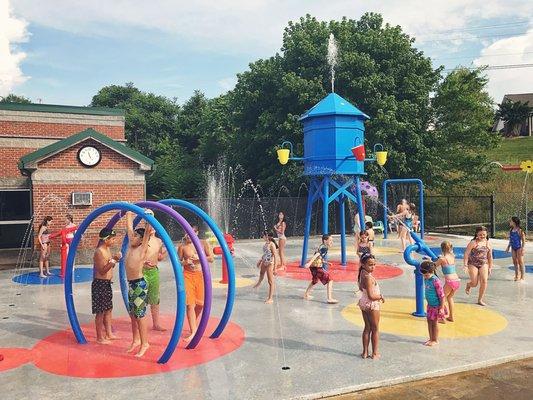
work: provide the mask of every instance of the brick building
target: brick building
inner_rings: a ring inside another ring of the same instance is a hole
[[[118,109],[30,104],[7,103],[0,106],[0,258],[9,249],[18,249],[24,241],[31,247],[31,240],[23,240],[31,222],[36,231],[44,216],[51,215],[54,219],[51,231],[59,230],[66,224],[65,213],[74,215],[74,223],[79,223],[90,211],[104,204],[114,201],[140,201],[146,198],[145,174],[153,168],[153,161],[125,145],[124,111]],[[84,237],[81,248],[94,248],[97,233],[111,216],[105,215],[94,222]],[[53,251],[58,249],[57,241],[52,245]]]

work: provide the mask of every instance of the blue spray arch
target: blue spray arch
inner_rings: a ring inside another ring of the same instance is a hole
[[[233,258],[224,237],[222,232],[212,218],[204,211],[199,207],[189,202],[178,199],[166,199],[159,202],[168,206],[182,207],[192,212],[201,218],[210,228],[214,234],[222,250],[224,259],[227,266],[228,278],[228,285],[227,298],[225,308],[219,324],[209,338],[218,338],[225,328],[231,316],[235,298],[235,268]]]
[[[72,287],[73,267],[77,249],[83,234],[93,221],[99,216],[108,211],[130,211],[145,219],[156,231],[165,245],[173,268],[177,290],[176,317],[170,340],[164,352],[158,360],[158,363],[164,364],[170,359],[178,343],[183,327],[185,312],[185,302],[184,279],[181,265],[177,257],[172,240],[161,224],[152,216],[146,213],[141,207],[124,202],[113,202],[100,207],[94,210],[79,224],[78,229],[75,233],[69,249],[66,266],[64,287],[67,312],[70,324],[76,339],[81,344],[86,344],[87,341],[81,329],[77,316],[74,303]]]
[[[159,202],[148,201],[136,202],[136,206],[157,210],[165,213],[174,219],[189,235],[194,246],[199,256],[203,274],[204,292],[204,306],[201,318],[198,324],[197,330],[192,339],[186,347],[187,349],[191,349],[195,348],[201,339],[207,327],[210,315],[212,300],[212,283],[209,264],[203,251],[202,245],[189,223],[179,213],[168,206]],[[122,296],[126,309],[129,310],[128,291],[124,259],[121,259],[119,266],[120,285]],[[122,213],[117,213],[110,221],[106,227],[112,228],[120,218]],[[128,237],[125,235],[121,249],[122,253],[125,254],[129,243]],[[142,218],[138,215],[133,222],[134,226],[138,224]]]

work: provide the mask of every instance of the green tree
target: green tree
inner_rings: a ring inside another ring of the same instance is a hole
[[[503,120],[506,125],[506,134],[512,136],[518,136],[521,128],[524,123],[533,109],[533,108],[529,106],[529,102],[519,102],[521,101],[514,102],[508,99],[505,100],[505,101],[498,105],[499,108],[496,114],[496,118]]]
[[[488,80],[483,74],[483,69],[476,69],[472,71],[462,68],[454,71],[447,75],[439,86],[432,102],[434,110],[434,128],[431,132],[434,141],[435,149],[427,158],[428,164],[427,168],[432,170],[434,182],[433,187],[446,187],[451,190],[456,190],[465,185],[471,186],[473,179],[479,176],[480,170],[488,161],[485,155],[487,150],[496,146],[500,139],[499,135],[491,132],[494,117],[492,101],[486,90]]]
[[[21,96],[14,94],[8,94],[7,96],[1,97],[0,98],[0,103],[23,103],[27,104],[31,103],[31,100],[23,96]]]

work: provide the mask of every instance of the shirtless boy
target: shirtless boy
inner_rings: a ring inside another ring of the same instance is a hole
[[[113,303],[112,298],[113,294],[111,285],[113,276],[113,268],[123,255],[119,252],[112,255],[111,248],[114,245],[116,234],[114,230],[108,228],[104,228],[99,232],[100,243],[93,256],[94,276],[91,287],[92,303],[92,313],[95,314],[96,340],[99,344],[109,344],[110,340],[118,338],[112,334],[111,324]]]
[[[183,340],[190,341],[194,336],[197,329],[197,321],[203,309],[204,303],[204,292],[203,275],[199,258],[195,248],[189,236],[185,235],[184,240],[186,242],[178,247],[178,256],[184,268],[184,278],[186,297],[186,303],[187,317],[190,329],[190,335]],[[213,262],[214,258],[211,248],[207,241],[202,240],[203,249],[209,263]],[[198,235],[198,226],[193,226],[196,235]]]
[[[145,318],[146,310],[146,303],[148,292],[148,285],[143,276],[143,266],[146,260],[149,239],[152,228],[148,223],[145,228],[141,228],[133,229],[133,221],[134,215],[131,211],[126,213],[127,229],[127,233],[129,241],[128,249],[125,260],[125,267],[129,288],[128,292],[129,306],[133,337],[131,345],[127,352],[131,353],[140,345],[137,357],[142,357],[149,347],[148,339],[147,326]]]
[[[160,238],[156,237],[154,229],[150,231],[146,259],[143,266],[143,274],[144,278],[148,284],[148,290],[146,302],[150,305],[150,309],[153,323],[152,329],[158,331],[166,331],[160,324],[159,318],[160,290],[160,280],[158,262],[163,260],[166,256],[166,250],[162,241]],[[153,215],[152,210],[146,210],[146,213]]]

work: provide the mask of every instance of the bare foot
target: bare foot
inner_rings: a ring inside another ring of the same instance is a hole
[[[442,324],[446,324],[446,320],[444,319],[440,319],[439,318],[438,323]]]
[[[427,345],[427,346],[432,347],[438,344],[438,341],[430,341]]]
[[[140,344],[140,342],[132,342],[132,343],[126,352],[129,353],[133,352],[137,346],[138,347]]]
[[[111,341],[106,338],[102,338],[104,339],[100,339],[96,341],[99,345],[100,344],[106,345],[111,343]]]
[[[364,352],[360,354],[361,358],[365,359],[368,358],[368,354]]]
[[[470,283],[467,283],[466,287],[465,292],[467,295],[470,295],[471,288]]]
[[[306,293],[305,295],[304,293],[304,297],[303,295],[304,300],[310,300],[314,298],[315,297]]]
[[[514,279],[514,281],[518,281],[519,280],[518,276],[515,276]]]
[[[266,301],[265,299],[265,304],[273,304],[273,299],[267,299]]]
[[[150,347],[148,343],[145,344],[144,344],[140,347],[139,352],[134,356],[138,357],[142,357],[148,349]]]
[[[428,345],[431,341],[432,340],[427,340],[424,344],[425,346],[429,346]]]
[[[338,300],[331,298],[333,299],[328,299],[327,302],[329,304],[337,304],[338,302]]]
[[[52,276],[52,273],[50,271],[46,271],[45,274],[45,275],[50,276]]]
[[[454,319],[451,317],[447,317],[446,320],[450,322],[454,322]]]
[[[153,325],[152,330],[157,331],[163,332],[167,330],[167,329],[160,326],[154,326]]]
[[[379,353],[375,353],[373,354],[372,354],[371,358],[374,359],[380,359],[381,355]]]
[[[191,332],[189,336],[187,336],[184,338],[182,339],[187,342],[191,341],[194,336],[196,332]]]
[[[113,334],[109,334],[111,335],[107,335],[106,338],[106,339],[111,340],[115,340],[119,339],[119,337]]]
[[[482,306],[486,306],[486,303],[482,300],[478,300],[477,304]]]
[[[259,287],[259,283],[256,283],[253,287],[253,289],[255,289]]]
[[[39,277],[43,279],[46,278],[47,278],[47,276],[43,274],[40,274]]]

